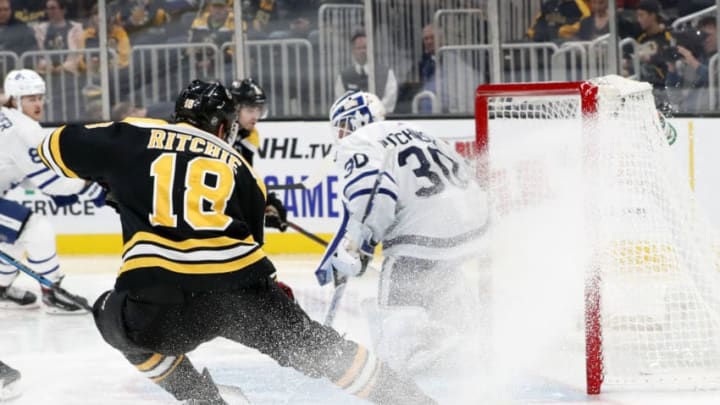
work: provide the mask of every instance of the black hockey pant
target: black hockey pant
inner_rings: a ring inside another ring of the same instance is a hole
[[[280,365],[292,367],[311,377],[325,377],[349,393],[378,403],[397,404],[421,404],[434,402],[421,392],[413,382],[402,379],[362,346],[343,338],[334,330],[310,319],[305,312],[280,289],[272,279],[268,278],[253,285],[229,291],[186,292],[170,287],[146,289],[141,291],[125,293],[108,292],[102,295],[95,304],[94,311],[97,326],[106,341],[119,350],[143,373],[179,399],[195,398],[206,399],[217,395],[217,389],[197,372],[184,354],[201,344],[217,337],[224,337],[260,351],[275,359]]]

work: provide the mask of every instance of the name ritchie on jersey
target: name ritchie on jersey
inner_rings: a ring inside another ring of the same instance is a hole
[[[147,148],[150,149],[157,149],[180,152],[188,151],[201,154],[219,159],[231,166],[234,170],[243,164],[240,158],[222,147],[201,137],[180,133],[158,129],[152,129]]]
[[[426,143],[435,143],[435,140],[427,136],[421,132],[406,128],[401,131],[387,134],[385,138],[381,142],[383,147],[403,145],[408,143],[415,139],[419,140]]]

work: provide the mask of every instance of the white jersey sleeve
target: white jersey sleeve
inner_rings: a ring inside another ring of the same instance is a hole
[[[364,126],[338,142],[336,163],[341,170],[341,184],[345,213],[342,224],[326,251],[316,274],[321,284],[328,281],[330,257],[338,247],[341,237],[361,234],[361,240],[352,240],[358,247],[368,243],[383,242],[383,255],[414,257],[429,260],[463,260],[481,251],[488,220],[487,195],[479,186],[471,168],[446,142],[427,133],[412,124],[396,121],[383,121]],[[353,225],[362,224],[360,232],[353,232]]]
[[[342,195],[350,216],[350,226],[361,224],[370,229],[372,242],[377,243],[383,239],[387,230],[395,220],[398,200],[398,184],[396,180],[394,166],[396,151],[392,148],[386,147],[382,142],[382,127],[372,125],[361,129],[341,140],[338,145],[337,163],[340,167],[342,172]],[[359,246],[366,240],[354,240]]]
[[[382,241],[384,254],[408,256],[434,260],[464,257],[478,251],[478,242],[486,230],[488,216],[487,195],[479,186],[471,168],[448,143],[412,124],[399,121],[384,121],[365,126],[339,142],[338,163],[344,168],[343,191],[351,217],[363,219],[372,231],[372,237],[375,242]],[[366,204],[378,172],[384,173],[371,205]]]
[[[85,181],[77,179],[62,177],[51,171],[42,163],[36,148],[51,130],[43,128],[36,122],[18,110],[1,107],[0,112],[0,138],[5,146],[0,151],[0,192],[4,194],[15,185],[21,183],[29,183],[46,194],[53,195],[69,195],[79,193],[85,186]]]

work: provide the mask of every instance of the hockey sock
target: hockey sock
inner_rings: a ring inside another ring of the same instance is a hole
[[[333,383],[347,392],[360,398],[367,399],[378,404],[398,405],[403,404],[428,405],[437,403],[432,399],[424,394],[413,381],[402,379],[384,363],[362,346],[357,345],[357,350],[347,370],[337,379],[333,379]]]
[[[220,395],[218,389],[207,372],[200,374],[185,355],[169,356],[156,353],[149,355],[128,355],[128,360],[143,374],[171,394],[178,400],[200,400],[207,404],[220,405],[227,404]]]

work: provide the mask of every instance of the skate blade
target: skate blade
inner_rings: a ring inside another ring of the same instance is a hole
[[[228,404],[233,405],[250,405],[251,403],[245,395],[241,388],[236,386],[230,385],[220,384],[216,384],[223,399],[225,399]]]
[[[78,310],[74,311],[69,311],[55,307],[45,306],[45,313],[49,315],[58,316],[71,316],[86,315],[90,313],[83,309]]]
[[[13,399],[18,397],[21,395],[20,386],[20,380],[17,380],[1,387],[0,390],[0,401],[5,401]],[[0,379],[0,384],[2,381]]]

